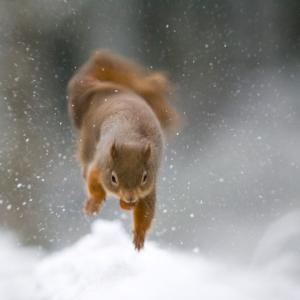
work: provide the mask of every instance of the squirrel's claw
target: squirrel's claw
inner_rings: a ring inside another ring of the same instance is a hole
[[[100,210],[102,205],[102,201],[98,201],[92,198],[88,198],[85,202],[84,205],[83,210],[85,214],[89,215],[93,215],[97,214]]]
[[[135,250],[139,251],[144,248],[145,235],[144,233],[140,233],[134,232],[134,236],[133,241],[135,248]]]

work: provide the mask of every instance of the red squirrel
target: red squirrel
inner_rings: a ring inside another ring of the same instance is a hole
[[[137,251],[143,248],[146,234],[154,217],[156,197],[156,179],[163,151],[165,134],[177,128],[179,119],[177,112],[169,103],[167,99],[171,89],[171,85],[166,76],[160,72],[149,71],[140,65],[106,50],[97,50],[70,80],[68,86],[68,103],[70,116],[79,133],[78,156],[83,168],[83,176],[85,180],[88,195],[84,205],[84,211],[88,214],[93,214],[99,211],[108,193],[112,193],[120,199],[120,205],[122,209],[133,210],[133,242]]]

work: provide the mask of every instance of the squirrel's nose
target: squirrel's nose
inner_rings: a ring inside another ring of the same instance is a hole
[[[138,195],[137,195],[135,190],[129,189],[125,190],[123,190],[121,191],[121,195],[120,195],[122,199],[125,203],[131,204],[135,204],[136,203],[138,199]]]
[[[135,203],[137,199],[135,198],[133,194],[129,193],[131,194],[127,194],[125,198],[127,199],[125,199],[127,203]]]

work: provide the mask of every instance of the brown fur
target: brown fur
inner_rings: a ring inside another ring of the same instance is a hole
[[[89,106],[88,102],[91,100],[91,95],[95,93],[100,93],[104,96],[113,92],[116,88],[123,89],[128,89],[133,91],[142,97],[151,107],[158,118],[162,127],[166,130],[173,130],[178,127],[179,121],[178,115],[172,106],[168,103],[167,98],[172,89],[171,85],[166,76],[160,72],[150,72],[143,68],[139,65],[120,56],[117,56],[106,50],[99,50],[92,55],[89,60],[77,73],[70,81],[68,86],[69,102],[69,110],[76,127],[80,128],[84,114]]]
[[[136,249],[140,250],[144,244],[145,235],[149,228],[154,215],[155,205],[155,189],[157,173],[159,167],[163,149],[163,132],[169,132],[178,125],[178,115],[168,102],[166,98],[171,88],[167,78],[160,72],[149,72],[137,64],[105,51],[96,51],[71,79],[68,86],[69,110],[72,119],[75,125],[79,130],[79,158],[82,164],[84,176],[87,184],[88,199],[85,203],[85,213],[92,214],[98,212],[108,192],[115,194],[120,200],[120,206],[124,209],[133,209],[134,223],[134,242]]]

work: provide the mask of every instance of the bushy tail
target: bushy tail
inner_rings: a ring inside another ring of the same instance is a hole
[[[87,111],[89,104],[89,95],[95,91],[103,89],[107,91],[116,89],[116,85],[133,91],[145,99],[156,115],[160,122],[163,129],[171,131],[178,127],[179,121],[179,117],[176,111],[169,103],[167,99],[171,91],[171,85],[166,76],[160,72],[152,72],[131,61],[119,56],[117,56],[105,50],[100,50],[95,52],[73,77],[70,81],[68,86],[69,106],[70,112],[74,120],[75,125],[79,128],[81,125],[83,115]]]

